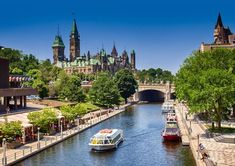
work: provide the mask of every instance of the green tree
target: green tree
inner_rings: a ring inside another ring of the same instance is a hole
[[[29,71],[27,75],[31,78],[32,78],[28,83],[27,81],[26,85],[34,88],[37,89],[37,90],[39,94],[40,98],[44,98],[44,97],[48,96],[48,89],[46,85],[42,80],[42,72],[40,70],[36,69],[33,69]]]
[[[55,110],[51,108],[44,108],[42,111],[38,112],[33,112],[29,113],[27,117],[32,124],[38,127],[40,127],[40,131],[46,132],[47,133],[51,130],[51,126],[50,125],[56,122],[57,122],[58,118],[57,120],[57,114]]]
[[[34,69],[38,69],[38,67],[39,63],[37,58],[33,55],[32,54],[28,55],[27,54],[23,54],[23,52],[18,50],[7,48],[3,48],[5,49],[0,49],[0,57],[4,58],[9,60],[10,72],[10,73],[14,74],[15,71],[14,70],[15,68],[19,69],[24,73],[26,73],[30,70]],[[19,74],[17,73],[15,73],[15,74]]]
[[[16,68],[13,69],[11,73],[14,74],[22,75],[23,73],[24,72],[20,69],[16,67]]]
[[[82,89],[81,88],[81,83],[80,79],[76,76],[73,75],[68,77],[68,80],[62,80],[60,81],[64,83],[64,85],[60,85],[62,88],[60,92],[59,93],[59,97],[61,100],[65,100],[77,102],[81,102],[85,100],[85,96]]]
[[[19,121],[11,121],[13,122],[9,122],[1,124],[0,125],[0,129],[1,135],[0,137],[2,141],[2,138],[6,138],[8,142],[10,142],[14,140],[14,138],[19,137],[23,136],[22,135],[22,128],[21,124],[23,124]]]
[[[121,96],[122,97],[125,99],[125,103],[127,103],[127,98],[128,98],[135,93],[137,88],[138,88],[137,81],[136,81],[132,72],[126,69],[121,69],[123,70],[119,70],[115,75],[115,76],[114,80],[117,85],[118,88]]]
[[[155,82],[156,78],[156,70],[152,68],[151,68],[147,70],[147,73],[148,81],[152,83],[153,82]]]
[[[216,121],[220,130],[221,126],[221,121],[225,118],[228,111],[232,106],[235,102],[234,98],[235,96],[235,77],[234,73],[235,59],[235,51],[226,49],[218,49],[202,53],[203,52],[194,52],[193,55],[186,59],[183,65],[177,73],[175,82],[176,88],[176,94],[178,99],[182,100],[187,101],[191,112],[198,112],[196,113],[207,111],[211,115],[211,119]]]
[[[119,105],[120,99],[119,101],[120,96],[118,88],[113,79],[106,73],[100,73],[98,77],[94,82],[89,92],[89,97],[90,99],[94,104],[106,107],[111,107],[114,105]]]
[[[160,68],[155,69],[151,68],[147,70],[145,69],[141,70],[143,71],[138,71],[136,75],[137,80],[141,83],[158,83],[162,82],[164,83],[168,81],[173,82],[174,78],[174,76],[171,72],[167,70],[163,70]]]
[[[76,111],[75,107],[67,105],[63,105],[65,106],[60,107],[60,110],[62,114],[65,118],[67,120],[70,122],[75,120],[76,119],[78,115],[78,111]]]
[[[21,65],[24,70],[22,70],[26,73],[30,70],[34,69],[38,69],[39,67],[39,61],[34,55],[30,54],[28,55],[23,55],[22,62],[22,64]]]
[[[76,104],[74,108],[75,110],[75,112],[79,113],[77,114],[81,116],[87,113],[88,112],[93,111],[99,109],[99,107],[97,107],[97,106],[87,102],[85,103],[80,103]]]

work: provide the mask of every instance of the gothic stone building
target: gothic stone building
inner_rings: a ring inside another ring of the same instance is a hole
[[[212,44],[208,44],[202,43],[200,49],[200,51],[204,52],[205,51],[211,50],[217,48],[230,48],[234,49],[235,47],[235,34],[232,33],[229,27],[224,27],[221,16],[219,13],[218,17],[217,22],[215,26],[214,33],[214,42]]]
[[[114,73],[119,69],[123,68],[127,68],[133,70],[137,69],[136,68],[135,63],[135,51],[133,50],[131,51],[130,56],[130,61],[128,54],[126,50],[124,50],[121,56],[119,56],[115,46],[114,44],[111,54],[107,54],[105,50],[103,49],[95,55],[91,55],[89,50],[86,55],[85,53],[82,57],[80,51],[80,37],[75,20],[73,20],[71,33],[70,34],[70,57],[69,61],[65,56],[64,53],[65,46],[63,42],[62,37],[58,34],[55,38],[54,42],[52,46],[53,50],[53,54],[54,64],[59,67],[63,68],[68,74],[77,73],[81,73],[90,74],[102,71],[108,71]]]

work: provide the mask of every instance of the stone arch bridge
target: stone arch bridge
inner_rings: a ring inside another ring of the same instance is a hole
[[[139,84],[138,90],[134,95],[133,97],[134,101],[140,101],[157,102],[163,102],[164,100],[168,100],[172,98],[174,98],[175,90],[175,85],[168,82],[165,84]]]
[[[168,82],[164,84],[139,84],[137,91],[133,96],[133,100],[136,101],[140,101],[157,102],[163,102],[164,100],[168,100],[172,98],[174,98],[175,90],[175,85]],[[82,84],[82,86],[84,89],[88,89],[92,87],[92,84]]]

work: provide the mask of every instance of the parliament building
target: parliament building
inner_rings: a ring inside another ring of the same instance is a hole
[[[76,21],[74,18],[72,25],[72,29],[70,35],[70,55],[69,59],[65,57],[64,50],[65,50],[65,46],[63,42],[62,38],[58,33],[56,36],[52,46],[53,52],[53,56],[54,64],[59,67],[64,69],[68,74],[76,73],[80,73],[91,74],[102,71],[108,71],[112,73],[114,73],[118,70],[124,68],[126,68],[132,70],[136,70],[135,56],[135,52],[133,49],[130,54],[130,59],[126,50],[125,49],[121,55],[119,55],[114,44],[111,54],[107,54],[105,50],[101,49],[97,54],[93,55],[92,56],[89,50],[87,54],[81,55],[80,46],[80,35],[77,28]]]

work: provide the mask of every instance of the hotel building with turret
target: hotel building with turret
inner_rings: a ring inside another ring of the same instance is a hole
[[[203,51],[207,51],[218,48],[226,48],[235,49],[235,34],[232,33],[229,27],[225,27],[223,24],[221,15],[219,13],[216,24],[215,23],[214,34],[214,42],[210,44],[206,44],[203,42],[200,47],[200,51],[205,52]]]

